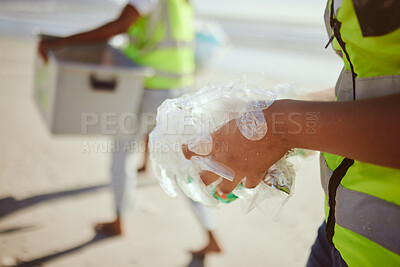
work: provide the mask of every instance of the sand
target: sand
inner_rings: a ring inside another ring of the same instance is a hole
[[[185,197],[170,198],[162,191],[150,170],[139,177],[139,184],[134,203],[125,220],[125,234],[121,237],[100,239],[94,235],[93,225],[100,221],[111,220],[114,214],[112,193],[108,186],[110,157],[108,152],[88,153],[82,152],[84,145],[111,141],[106,137],[90,137],[52,136],[48,131],[33,101],[33,62],[35,58],[34,43],[26,40],[0,37],[0,150],[0,266],[11,266],[21,262],[27,262],[24,266],[117,266],[172,266],[188,266],[192,258],[188,250],[200,248],[205,243],[205,236]],[[301,266],[305,264],[318,227],[323,221],[323,195],[319,179],[318,154],[302,162],[297,176],[295,192],[277,220],[257,210],[244,214],[238,201],[211,211],[217,223],[216,235],[223,249],[223,254],[208,256],[204,262],[205,266],[215,267],[220,266]]]

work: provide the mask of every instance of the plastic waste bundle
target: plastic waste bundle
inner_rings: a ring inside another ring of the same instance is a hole
[[[269,107],[280,94],[291,93],[298,91],[298,87],[292,84],[281,85],[267,90],[260,87],[247,84],[245,80],[223,85],[208,85],[196,92],[184,95],[178,98],[166,100],[158,109],[157,120],[157,125],[150,135],[149,149],[155,172],[164,191],[171,196],[175,196],[179,187],[183,192],[194,200],[211,206],[221,203],[228,203],[238,199],[243,199],[245,204],[245,210],[248,211],[259,205],[264,199],[278,199],[278,210],[293,190],[295,173],[293,165],[290,161],[291,151],[270,168],[263,181],[256,188],[248,189],[243,186],[245,178],[231,194],[225,195],[216,190],[216,186],[224,179],[232,181],[235,175],[231,168],[215,161],[209,155],[212,149],[225,149],[221,143],[219,148],[213,141],[211,134],[234,119],[237,127],[243,136],[254,141],[262,139],[268,131],[268,127],[263,111]],[[203,183],[199,174],[203,171],[209,171],[219,175],[220,179],[208,186]],[[182,151],[183,145],[199,156],[193,156],[190,160],[186,159]]]

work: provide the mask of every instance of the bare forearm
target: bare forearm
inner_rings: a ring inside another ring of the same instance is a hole
[[[400,168],[400,159],[397,155],[400,148],[398,137],[400,130],[400,95],[352,102],[316,102],[285,100],[277,101],[265,112],[269,126],[269,134],[280,135],[285,145],[289,148],[305,148],[327,152],[374,164],[396,168]]]
[[[74,35],[67,37],[48,42],[48,46],[53,47],[57,47],[69,45],[80,44],[87,44],[94,43],[105,42],[112,37],[118,34],[126,32],[128,29],[140,16],[137,10],[131,5],[127,5],[123,10],[120,15],[117,19],[106,24],[96,29]]]
[[[74,35],[64,38],[60,39],[60,41],[53,44],[52,46],[62,46],[78,44],[85,44],[105,42],[111,38],[113,36],[120,33],[117,27],[115,27],[115,22],[111,22],[96,29],[86,32]]]

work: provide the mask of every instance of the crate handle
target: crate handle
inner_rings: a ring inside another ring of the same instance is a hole
[[[91,74],[90,77],[90,84],[93,90],[111,91],[115,91],[116,86],[117,84],[117,80],[115,77],[107,80],[103,80],[99,79],[93,74]]]

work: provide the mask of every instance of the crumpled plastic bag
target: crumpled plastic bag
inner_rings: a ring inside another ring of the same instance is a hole
[[[264,137],[268,130],[268,126],[263,113],[275,100],[287,92],[291,94],[299,90],[296,85],[292,84],[279,85],[268,90],[258,86],[248,84],[245,79],[224,85],[208,85],[196,92],[184,95],[178,98],[166,100],[158,109],[156,127],[150,134],[149,143],[150,157],[153,163],[154,171],[160,182],[161,186],[168,195],[176,196],[178,187],[188,196],[194,200],[210,206],[214,206],[219,203],[228,203],[241,198],[245,204],[245,211],[251,210],[267,199],[279,197],[281,206],[293,192],[295,173],[295,169],[289,158],[293,152],[289,152],[271,167],[263,181],[255,188],[249,189],[240,184],[231,194],[225,195],[217,192],[216,187],[222,179],[234,180],[234,173],[229,167],[214,161],[212,157],[206,155],[211,153],[213,142],[211,134],[231,120],[236,120],[236,124],[243,136],[250,140],[258,140]],[[199,173],[204,170],[213,172],[222,178],[207,187],[201,180]],[[184,144],[193,152],[202,156],[194,156],[188,161],[184,156],[182,150]]]

